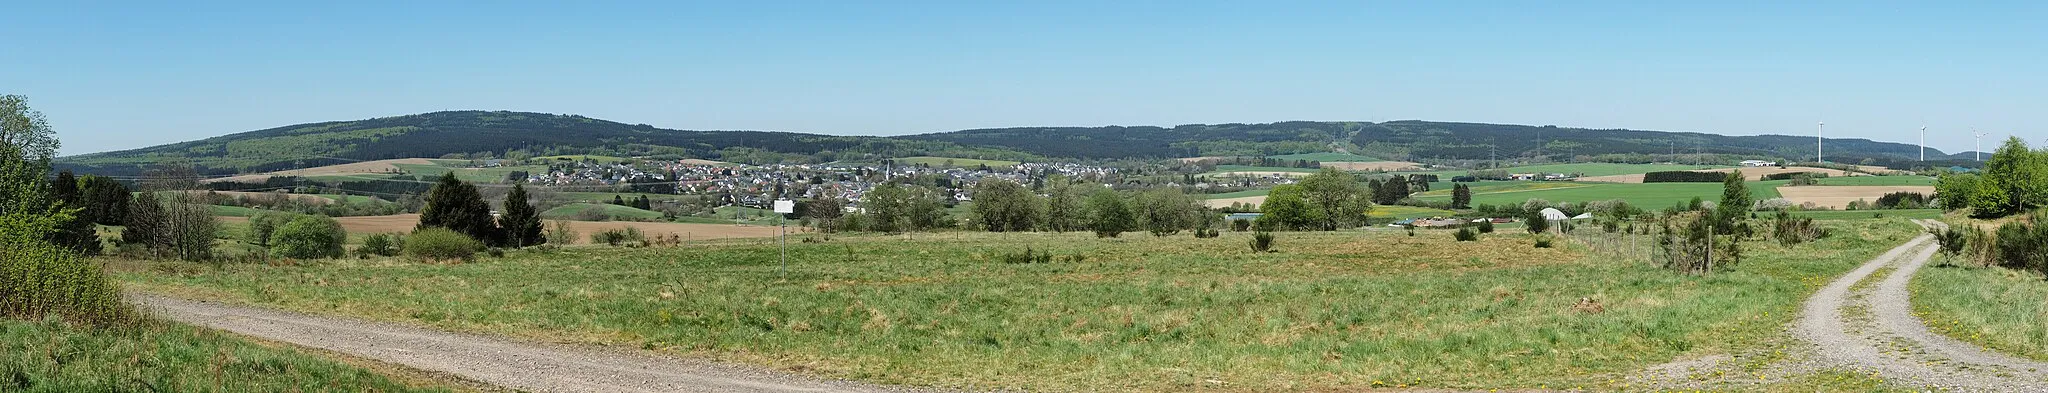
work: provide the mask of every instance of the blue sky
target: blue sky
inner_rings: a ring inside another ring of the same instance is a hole
[[[134,148],[291,124],[463,109],[568,113],[677,129],[737,129],[881,135],[1032,125],[1153,125],[1300,120],[1438,120],[1752,134],[1811,135],[1816,121],[1827,121],[1829,134],[1912,143],[1925,124],[1931,146],[1950,151],[1970,149],[1969,128],[2042,142],[2048,134],[2024,121],[2048,107],[2048,26],[2048,2],[1745,2],[1194,2],[1190,1],[874,2],[432,2],[79,2],[15,3],[1,19],[0,93],[27,95],[59,131],[67,154]]]

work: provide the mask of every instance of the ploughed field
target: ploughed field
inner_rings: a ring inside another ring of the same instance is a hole
[[[1463,389],[1568,387],[1621,390],[1630,373],[1675,359],[1754,351],[1785,343],[1784,330],[1803,298],[1823,283],[1919,233],[1901,218],[1827,222],[1834,236],[1791,248],[1766,241],[1750,242],[1741,265],[1708,278],[1662,270],[1645,260],[1648,238],[1595,241],[1561,240],[1559,248],[1534,248],[1531,235],[1502,232],[1481,235],[1477,242],[1455,242],[1447,230],[1278,233],[1274,253],[1252,253],[1245,232],[1212,239],[1127,233],[1115,240],[1082,233],[923,233],[911,235],[797,235],[790,240],[786,273],[778,262],[779,249],[758,240],[724,240],[670,248],[581,247],[508,252],[506,257],[449,265],[386,259],[303,262],[296,266],[210,265],[153,262],[116,269],[129,289],[546,341],[591,343],[764,365],[804,373],[882,383],[985,389],[1274,391],[1416,386]],[[1013,263],[1026,250],[1052,254],[1042,263]],[[1612,236],[1584,227],[1573,236]]]

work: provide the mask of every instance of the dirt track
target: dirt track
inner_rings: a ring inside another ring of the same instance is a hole
[[[146,295],[132,295],[132,301],[164,318],[264,339],[315,348],[452,375],[479,382],[522,391],[573,392],[882,392],[894,389],[848,382],[815,380],[762,369],[660,357],[601,348],[516,342],[503,339],[443,332],[385,324]]]
[[[1639,384],[1670,390],[1755,390],[1757,385],[1824,371],[1838,371],[1881,378],[1897,386],[1920,390],[1979,392],[2048,392],[2048,363],[2005,355],[1931,332],[1912,310],[1908,285],[1913,277],[1929,260],[1938,248],[1931,236],[1922,234],[1835,279],[1807,299],[1788,333],[1800,343],[1783,349],[1781,358],[1756,370],[1736,359],[1760,357],[1754,354],[1687,359],[1650,367],[1631,379]],[[1928,228],[1945,227],[1939,221],[1915,221]],[[1893,269],[1888,275],[1878,276],[1885,268]]]

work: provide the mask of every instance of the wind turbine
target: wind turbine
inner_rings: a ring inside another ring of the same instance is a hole
[[[1825,122],[1820,122],[1817,127],[1816,136],[1816,163],[1824,163],[1822,156],[1822,133],[1824,129]]]
[[[1977,161],[1981,162],[1981,138],[1989,133],[1976,132],[1973,128],[1973,132],[1976,139],[1974,152],[1974,156]]]
[[[1925,162],[1925,135],[1926,127],[1920,127],[1920,138],[1919,157],[1919,161]]]

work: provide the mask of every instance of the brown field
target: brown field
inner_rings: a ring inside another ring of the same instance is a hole
[[[1895,192],[1913,192],[1927,194],[1932,194],[1935,189],[1931,186],[1780,186],[1777,191],[1786,199],[1796,204],[1812,203],[1816,206],[1840,209],[1857,200],[1863,200],[1867,202],[1874,202],[1883,195]]]
[[[1267,196],[1253,196],[1249,197],[1225,198],[1204,200],[1204,204],[1211,208],[1221,208],[1228,207],[1238,202],[1247,203],[1256,206],[1263,203]]]
[[[1900,174],[1907,173],[1904,171],[1894,170],[1889,168],[1880,166],[1858,165],[1853,165],[1859,171],[1873,174],[1882,175]]]
[[[1412,162],[1394,161],[1374,161],[1370,162],[1324,162],[1320,163],[1321,167],[1334,168],[1347,171],[1395,171],[1418,170],[1421,168],[1421,164]]]
[[[571,228],[579,234],[577,243],[587,243],[590,234],[607,230],[627,228],[637,228],[650,238],[672,235],[694,240],[775,237],[779,232],[779,227],[715,224],[636,222],[614,221],[606,222],[570,221]],[[418,214],[402,214],[400,215],[344,217],[336,218],[349,233],[399,233],[412,231],[420,219]],[[219,217],[223,222],[244,223],[249,219],[244,217]],[[804,232],[802,228],[793,226],[788,229],[793,233]],[[548,225],[552,225],[553,221],[548,221]]]
[[[1727,168],[1708,170],[1714,172],[1727,172],[1740,170],[1746,179],[1752,181],[1761,181],[1767,175],[1782,173],[1809,172],[1824,173],[1831,177],[1864,176],[1869,175],[1834,169],[1795,166],[1781,169],[1777,167],[1759,167]]]
[[[1592,176],[1580,177],[1575,181],[1586,182],[1598,182],[1621,183],[1642,183],[1645,176],[1644,174],[1621,174],[1623,175]]]
[[[245,175],[205,180],[205,182],[230,182],[253,183],[262,182],[274,176],[309,176],[359,174],[374,173],[391,173],[401,171],[394,164],[411,164],[432,165],[430,160],[422,158],[404,158],[361,162],[272,172],[261,174]]]

